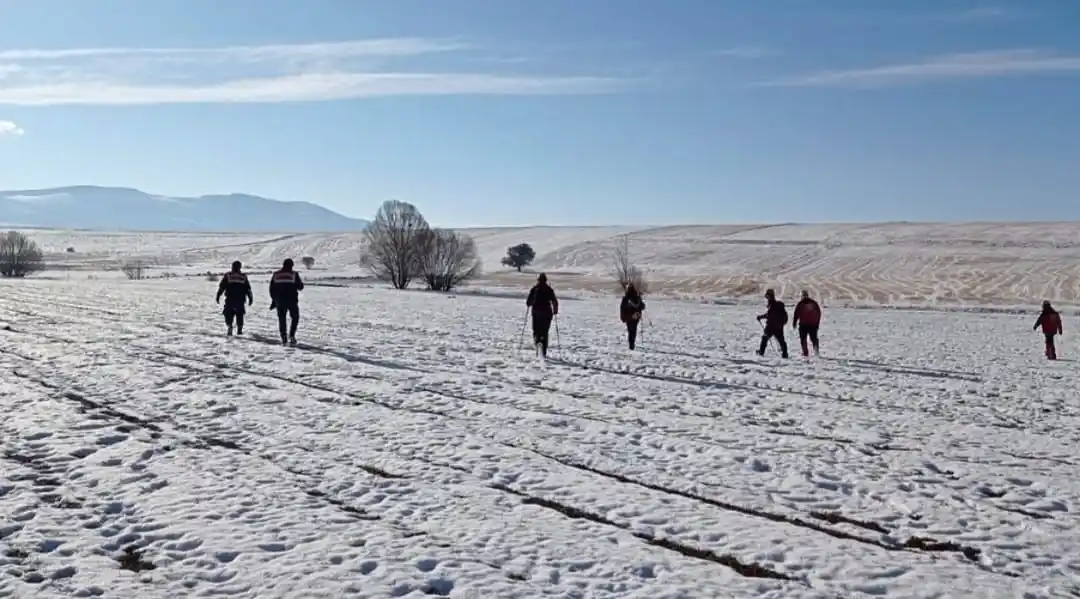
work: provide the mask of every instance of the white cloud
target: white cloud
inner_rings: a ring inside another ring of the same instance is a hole
[[[715,56],[732,58],[751,59],[762,58],[773,55],[777,53],[774,49],[762,46],[737,46],[737,47],[715,50],[711,54]]]
[[[516,95],[604,93],[619,90],[628,82],[610,77],[464,70],[458,66],[476,63],[476,55],[464,56],[476,48],[456,40],[431,40],[416,38],[392,38],[334,42],[193,48],[89,48],[0,50],[0,105],[135,105],[181,103],[259,103],[323,101],[399,95]]]
[[[959,22],[976,22],[1009,21],[1029,18],[1036,15],[1036,2],[1023,7],[1013,6],[1007,8],[996,6],[988,6],[976,7],[961,11],[943,13],[939,15],[939,20]]]
[[[24,130],[15,123],[10,121],[0,120],[0,137],[17,136],[21,136],[24,134]]]
[[[1013,49],[944,55],[917,62],[896,64],[860,69],[834,70],[783,78],[756,84],[757,86],[780,87],[826,87],[877,88],[937,80],[967,78],[985,78],[1024,75],[1062,73],[1080,71],[1080,56],[1057,55],[1033,49]]]

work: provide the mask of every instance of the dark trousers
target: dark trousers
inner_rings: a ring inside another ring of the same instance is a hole
[[[276,305],[280,336],[283,341],[295,338],[298,326],[299,318],[299,308],[297,304],[283,305]],[[286,317],[289,317],[290,321],[288,330],[286,326]]]
[[[1054,340],[1055,334],[1053,333],[1045,333],[1045,349],[1046,357],[1050,360],[1056,360],[1057,358],[1056,354],[1055,339]]]
[[[814,349],[816,354],[819,350],[818,325],[799,325],[798,330],[802,353],[803,356],[808,356],[809,354],[807,342],[808,338]]]
[[[236,328],[238,333],[242,332],[244,326],[245,312],[245,308],[243,304],[237,305],[230,305],[226,304],[223,311],[225,322],[228,328],[232,330],[235,321]]]
[[[549,333],[553,318],[553,315],[533,313],[532,318],[532,325],[534,344],[540,344],[542,355],[546,356],[549,342]]]
[[[629,349],[634,350],[638,331],[639,321],[631,319],[626,321]]]
[[[764,355],[766,349],[768,345],[770,338],[775,338],[780,346],[782,358],[788,358],[788,349],[782,327],[771,328],[767,327],[762,336],[758,352],[759,355]]]

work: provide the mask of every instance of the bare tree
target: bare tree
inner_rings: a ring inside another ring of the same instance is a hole
[[[9,231],[0,238],[0,274],[4,277],[24,277],[30,274],[44,270],[43,254],[39,246],[27,236],[17,231]]]
[[[474,240],[470,236],[446,229],[431,229],[421,237],[422,256],[421,273],[430,290],[449,291],[478,274],[480,270],[480,264]]]
[[[648,290],[648,283],[644,271],[635,265],[631,258],[629,236],[624,234],[616,238],[612,274],[624,292],[631,283],[640,294],[646,294]]]
[[[129,280],[142,280],[146,278],[146,266],[140,261],[133,261],[124,264],[121,268],[122,271]]]
[[[301,261],[307,270],[313,268],[316,262],[314,257],[306,256],[301,259]]]
[[[414,279],[422,274],[423,241],[431,229],[418,209],[411,204],[395,200],[383,202],[374,220],[364,231],[365,252],[361,262],[373,273],[376,278],[389,282],[396,289],[406,289]]]

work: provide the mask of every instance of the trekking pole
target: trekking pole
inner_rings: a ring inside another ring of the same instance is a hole
[[[557,313],[554,318],[554,321],[556,333],[556,349],[561,352],[561,337],[559,331],[558,320]]]
[[[764,335],[766,328],[766,324],[762,321],[758,321]],[[770,336],[768,340],[768,342],[769,346],[774,348],[775,349],[776,349],[773,342],[774,341],[772,337]]]
[[[519,335],[519,352],[523,351],[524,343],[524,334],[527,326],[529,313],[529,309],[530,308],[526,307],[522,326]]]

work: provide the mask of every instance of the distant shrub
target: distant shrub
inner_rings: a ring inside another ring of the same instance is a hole
[[[43,254],[39,246],[27,236],[17,231],[9,231],[0,238],[0,274],[4,277],[14,277],[19,278],[44,270]]]
[[[502,265],[517,269],[520,273],[524,267],[532,263],[535,258],[535,252],[528,243],[523,243],[508,248],[506,256],[501,261]]]
[[[139,261],[134,261],[124,264],[121,268],[121,270],[129,280],[141,280],[145,279],[147,274],[145,265]]]
[[[306,256],[301,259],[302,264],[308,269],[313,268],[316,262],[314,257]]]
[[[642,296],[648,292],[648,283],[644,271],[635,265],[631,259],[629,237],[621,234],[616,240],[612,271],[613,277],[624,292],[631,283]]]
[[[67,253],[75,253],[75,251],[76,251],[74,247],[67,247],[66,250]]]

